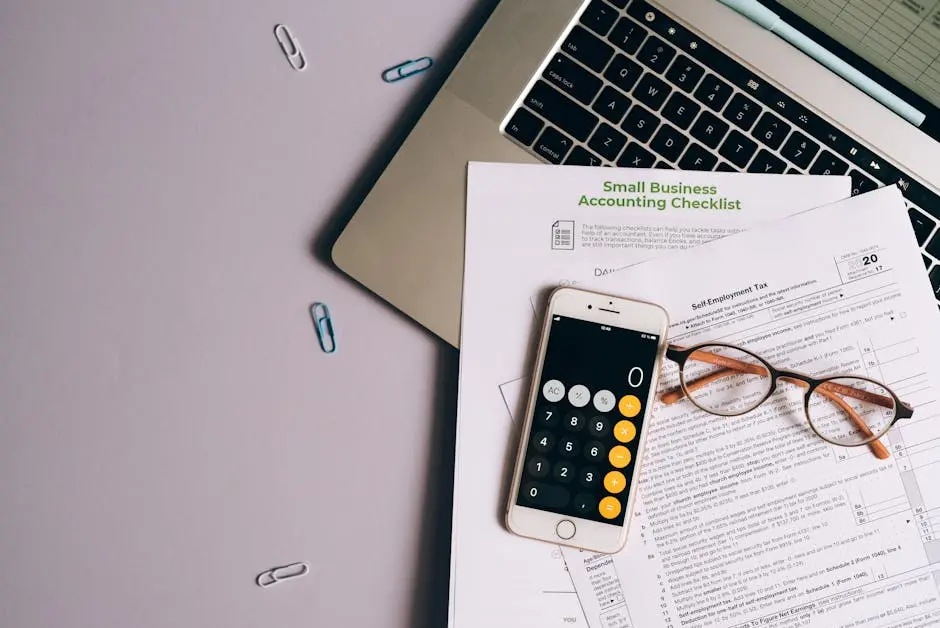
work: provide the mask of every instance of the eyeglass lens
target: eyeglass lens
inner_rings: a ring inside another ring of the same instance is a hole
[[[759,405],[766,397],[772,385],[769,371],[758,358],[740,349],[723,346],[706,346],[692,353],[685,363],[682,371],[686,392],[690,400],[700,407],[712,413],[723,415],[736,415],[746,413]]]
[[[886,388],[876,383],[861,378],[845,377],[827,381],[815,388],[808,399],[807,414],[812,425],[820,436],[835,443],[848,446],[863,444],[881,436],[889,428],[896,413],[894,398]]]

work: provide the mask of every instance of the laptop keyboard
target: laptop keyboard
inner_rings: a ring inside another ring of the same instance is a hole
[[[547,162],[557,164],[702,170],[850,175],[854,196],[891,183],[897,185],[906,199],[912,224],[934,292],[940,303],[940,198],[899,168],[778,89],[764,77],[749,70],[643,0],[593,0],[556,51],[552,51],[545,68],[505,126],[505,134]]]

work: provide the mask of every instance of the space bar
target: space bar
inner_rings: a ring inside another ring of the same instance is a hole
[[[562,130],[567,132],[580,141],[586,141],[598,121],[598,117],[583,108],[557,90],[540,80],[532,89],[523,102],[526,106],[544,117]]]

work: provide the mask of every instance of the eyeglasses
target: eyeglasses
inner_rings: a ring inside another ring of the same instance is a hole
[[[835,376],[817,379],[796,371],[778,369],[762,358],[740,347],[718,343],[705,343],[687,349],[670,344],[665,356],[678,364],[680,386],[661,395],[661,401],[667,405],[675,403],[686,397],[697,407],[712,414],[723,416],[739,416],[757,408],[775,392],[779,380],[804,388],[804,410],[809,426],[816,435],[831,444],[849,447],[867,445],[877,458],[884,459],[890,456],[887,448],[879,440],[898,420],[913,417],[913,406],[900,400],[888,386],[873,379],[852,375]]]

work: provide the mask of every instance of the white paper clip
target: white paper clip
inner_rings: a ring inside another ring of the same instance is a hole
[[[274,568],[260,574],[256,577],[256,582],[261,588],[266,588],[281,582],[306,575],[310,571],[308,562],[296,562],[296,563]]]
[[[307,62],[304,54],[297,39],[291,32],[287,26],[282,24],[275,25],[274,33],[280,47],[294,70],[303,71],[307,66]]]

